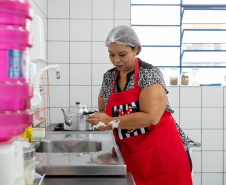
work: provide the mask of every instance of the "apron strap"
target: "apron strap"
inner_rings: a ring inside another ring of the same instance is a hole
[[[135,62],[135,72],[134,76],[135,74],[134,81],[134,86],[135,88],[138,87],[138,80],[139,66],[138,60],[136,57]],[[117,78],[119,71],[118,69],[117,72],[118,73],[116,73],[113,85],[111,92],[112,95],[113,93],[113,92]]]

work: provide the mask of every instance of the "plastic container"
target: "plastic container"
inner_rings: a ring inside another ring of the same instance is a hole
[[[45,128],[32,128],[32,141],[39,141],[44,139],[45,137]]]
[[[35,154],[34,149],[30,148],[24,148],[23,154],[24,160],[24,173],[25,185],[32,185],[34,184],[35,176]]]
[[[29,126],[22,135],[19,136],[19,138],[27,138],[30,144],[32,144],[32,133],[33,135],[32,130],[32,126]]]
[[[32,90],[32,86],[29,82],[29,50],[32,45],[31,35],[29,31],[29,25],[32,18],[33,13],[31,8],[27,0],[0,0],[0,103],[0,142],[8,140],[23,133],[27,127],[29,127],[32,123],[32,113],[30,110],[30,99],[33,94]]]

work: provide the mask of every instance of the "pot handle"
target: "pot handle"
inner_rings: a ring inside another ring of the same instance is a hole
[[[94,110],[88,110],[90,111],[85,111],[84,110],[83,115],[87,115],[92,114],[99,111]]]

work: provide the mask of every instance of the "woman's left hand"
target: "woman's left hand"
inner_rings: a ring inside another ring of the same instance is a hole
[[[86,119],[86,122],[88,122],[93,125],[96,125],[100,122],[104,123],[106,126],[112,119],[113,118],[104,113],[95,113],[94,115],[90,116]],[[101,125],[100,130],[106,130],[107,128],[104,129],[103,125],[102,127]]]

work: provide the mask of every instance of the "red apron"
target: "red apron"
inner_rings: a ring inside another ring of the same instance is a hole
[[[159,122],[156,126],[152,125],[148,127],[130,130],[124,129],[114,129],[113,134],[127,166],[127,172],[131,173],[135,181],[136,185],[192,185],[191,173],[188,158],[181,139],[177,130],[173,119],[170,113],[165,111],[162,116]],[[129,90],[118,93],[113,93],[114,88],[118,73],[116,74],[111,93],[109,97],[105,113],[113,117],[127,115],[131,113],[139,111],[139,95],[141,91],[140,87],[138,87],[138,77],[139,67],[138,58],[135,61],[135,67],[134,88]]]

